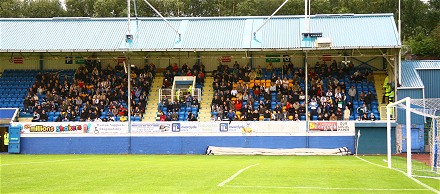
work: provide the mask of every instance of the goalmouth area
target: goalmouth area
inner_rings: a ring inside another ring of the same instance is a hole
[[[1,193],[58,193],[67,191],[73,193],[209,193],[373,193],[440,193],[440,185],[437,179],[412,179],[400,172],[386,168],[386,156],[236,156],[177,155],[176,155],[1,155]]]

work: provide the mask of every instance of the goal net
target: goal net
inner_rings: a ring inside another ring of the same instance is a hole
[[[440,98],[422,99],[412,99],[408,97],[399,101],[392,103],[387,106],[387,137],[388,167],[397,169],[405,172],[409,176],[440,179],[439,143],[440,125]],[[389,116],[398,110],[405,110],[405,116],[404,123],[397,123],[396,132],[396,149],[391,151],[391,116]],[[423,129],[420,133],[414,133],[414,121],[418,118],[416,117],[422,118],[424,122]],[[417,145],[415,141],[419,140],[423,138],[424,144],[424,149],[413,153],[414,149],[414,145]],[[404,148],[402,142],[406,142],[406,146]]]

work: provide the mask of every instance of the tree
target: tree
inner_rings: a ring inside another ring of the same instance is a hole
[[[67,15],[71,17],[93,17],[94,15],[94,6],[95,0],[67,0],[65,1],[66,7]]]
[[[0,3],[0,18],[6,18],[19,17],[23,17],[23,13],[22,8],[23,4],[22,1],[18,0],[2,0]]]
[[[283,0],[273,0],[269,1],[265,0],[245,0],[237,4],[237,15],[244,16],[269,16],[285,1]]]
[[[413,54],[423,56],[432,56],[440,58],[440,47],[438,47],[438,42],[440,42],[440,26],[439,24],[431,33],[431,35],[427,36],[426,37],[425,30],[420,27],[416,28],[417,34],[409,39],[409,40],[405,42],[410,46],[411,50],[411,54]]]
[[[127,15],[127,1],[125,0],[95,0],[94,5],[94,16],[97,17],[126,17]]]
[[[66,13],[61,4],[59,0],[27,0],[23,1],[23,15],[24,17],[37,18],[46,18],[59,17],[63,17],[67,14]]]

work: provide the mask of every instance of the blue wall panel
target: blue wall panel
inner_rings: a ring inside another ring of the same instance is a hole
[[[128,154],[129,137],[37,137],[21,137],[21,153],[26,154]]]
[[[423,98],[423,94],[422,89],[399,89],[398,92],[398,99],[396,100],[400,100],[404,98],[409,97],[413,99],[421,99]],[[399,124],[404,123],[406,123],[406,114],[404,109],[398,109],[397,114],[397,121]],[[424,124],[424,117],[413,113],[411,113],[411,118],[412,118],[411,122],[414,124]]]
[[[242,147],[251,148],[303,148],[307,147],[307,140],[310,148],[336,148],[345,146],[352,150],[354,149],[354,136],[328,136],[324,137],[286,136],[230,136],[224,137],[212,136],[202,137],[180,136],[171,136],[167,137],[56,137],[22,137],[22,148],[21,153],[26,154],[126,154],[130,153],[137,154],[204,154],[208,146]]]
[[[383,128],[365,127],[367,126],[363,127],[357,127],[356,130],[356,135],[360,131],[359,145],[358,150],[358,154],[387,154],[387,134],[386,128],[387,127]],[[395,127],[391,127],[391,136],[392,153],[396,153],[396,146]]]
[[[312,136],[310,137],[309,138],[309,147],[312,148],[333,148],[348,147],[354,154],[354,136],[333,136],[329,137],[317,136]]]
[[[132,137],[132,153],[135,154],[204,154],[208,146],[240,147],[251,148],[302,148],[306,147],[306,137],[292,136],[233,136],[221,137],[215,136],[195,137],[184,136],[180,137]]]
[[[419,69],[417,71],[425,87],[425,98],[440,98],[440,69],[435,69],[423,70]]]

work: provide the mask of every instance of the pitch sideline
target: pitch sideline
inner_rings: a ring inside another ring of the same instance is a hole
[[[246,170],[252,167],[259,165],[260,164],[254,164],[249,166],[248,166],[242,169],[241,169],[227,179],[217,185],[217,186],[222,187],[227,183],[229,182],[239,175]]]
[[[4,166],[19,165],[36,164],[41,164],[48,163],[59,162],[70,161],[81,160],[90,159],[90,157],[88,158],[79,158],[71,159],[55,160],[44,161],[36,162],[28,162],[16,163],[4,164],[0,164],[0,166]]]
[[[277,189],[304,189],[323,190],[344,190],[371,191],[426,191],[430,189],[396,189],[376,188],[342,188],[322,187],[297,187],[291,186],[293,187],[287,186],[247,186],[231,185],[227,185],[223,187],[240,188],[258,188]]]

